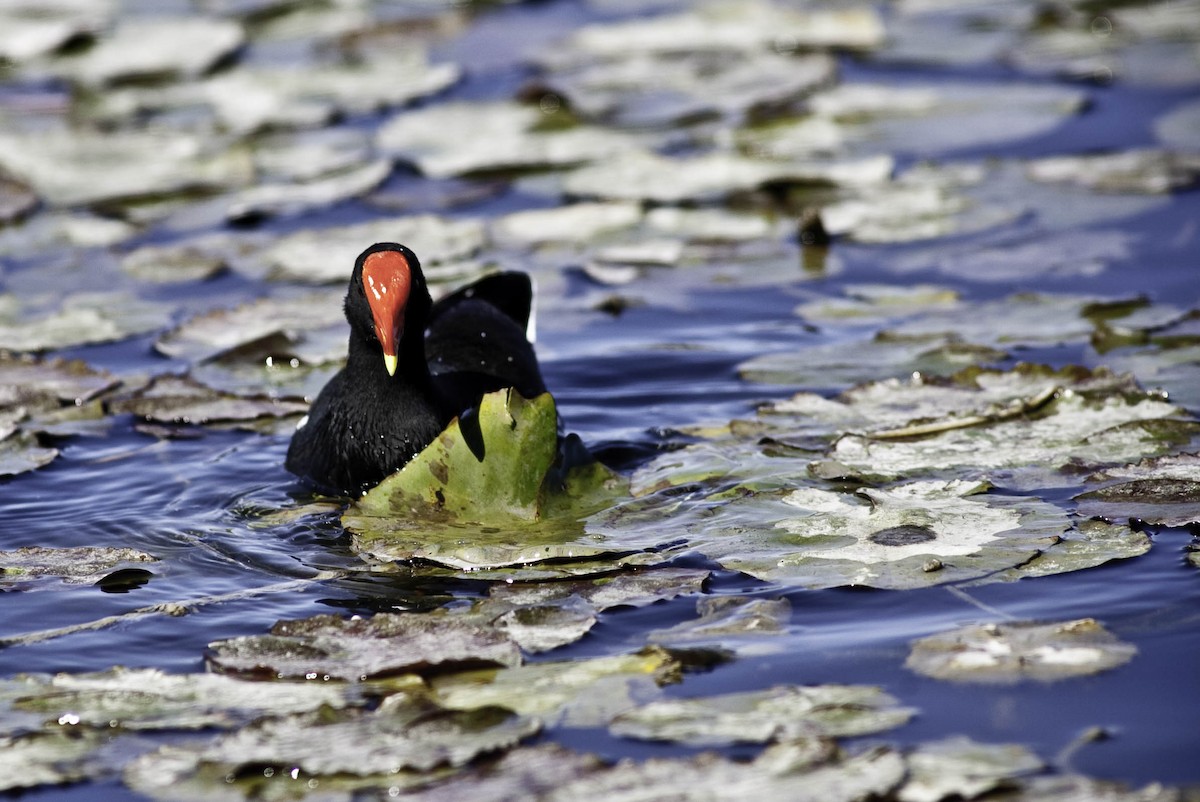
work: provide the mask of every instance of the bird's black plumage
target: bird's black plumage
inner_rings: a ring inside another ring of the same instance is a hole
[[[294,434],[286,458],[287,469],[321,486],[353,494],[364,491],[404,465],[437,436],[451,419],[475,406],[483,393],[512,386],[528,398],[545,391],[537,360],[524,332],[532,304],[529,277],[516,273],[491,275],[433,304],[417,257],[410,249],[395,243],[378,243],[365,250],[356,261],[345,300],[345,313],[350,326],[348,362],[319,393],[308,415]],[[395,375],[389,375],[384,356],[390,323],[381,311],[378,275],[388,277],[399,272],[391,299],[408,292],[396,312]]]

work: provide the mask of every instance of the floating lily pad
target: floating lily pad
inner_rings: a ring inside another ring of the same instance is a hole
[[[94,370],[81,361],[45,360],[32,357],[0,353],[0,410],[19,408],[26,410],[50,409],[64,405],[80,406],[118,385],[119,381],[107,372]]]
[[[313,283],[333,283],[343,285],[364,242],[401,242],[410,244],[419,254],[426,277],[432,282],[461,276],[461,262],[481,249],[485,242],[485,229],[480,221],[469,219],[452,219],[429,215],[415,215],[325,229],[306,229],[281,238],[266,250],[261,259],[271,268],[271,277]]]
[[[322,208],[363,195],[380,185],[392,173],[392,164],[386,160],[376,160],[341,173],[325,176],[307,181],[287,184],[261,184],[238,192],[231,197],[226,214],[231,220],[252,219],[279,214],[295,214],[312,209]]]
[[[192,17],[147,17],[126,19],[100,37],[98,42],[81,55],[63,58],[51,67],[78,83],[95,86],[130,80],[193,78],[203,74],[242,45],[245,37],[241,25],[231,21],[196,16]]]
[[[53,733],[38,732],[12,737],[0,736],[0,791],[11,792],[46,785],[61,785],[85,779],[89,773],[85,764],[87,758],[104,743],[99,736],[57,732]]]
[[[621,479],[597,463],[572,469],[563,485],[550,472],[557,454],[557,413],[549,393],[528,401],[511,390],[485,395],[477,412],[476,446],[463,435],[461,422],[455,419],[439,437],[408,464],[355,502],[343,517],[343,525],[354,534],[354,549],[377,560],[420,558],[459,568],[487,568],[565,558],[580,559],[638,549],[609,546],[600,539],[585,535],[579,520],[621,493]]]
[[[978,743],[968,738],[960,736],[923,744],[907,756],[910,776],[897,795],[900,802],[937,802],[950,798],[973,799],[989,792],[1011,786],[1020,778],[1039,772],[1045,767],[1042,761],[1025,747],[1013,744],[994,745]]]
[[[613,157],[632,146],[635,140],[625,134],[585,125],[566,127],[544,126],[548,116],[536,107],[507,103],[449,103],[403,112],[382,126],[378,131],[377,144],[382,151],[415,166],[428,178],[444,178],[478,173],[568,166]],[[448,130],[460,131],[460,136],[449,138],[443,134]]]
[[[0,476],[13,476],[38,469],[54,461],[60,453],[57,449],[40,446],[34,437],[19,435],[9,435],[0,440]]]
[[[502,631],[449,618],[415,614],[379,614],[369,619],[346,619],[327,614],[300,621],[283,621],[276,624],[269,635],[242,637],[211,643],[208,654],[209,665],[222,672],[288,678],[332,678],[354,680],[371,677],[490,665],[518,665],[521,659],[519,649]]]
[[[785,599],[764,599],[733,596],[706,596],[699,599],[696,606],[699,617],[665,629],[653,630],[647,637],[651,643],[682,645],[694,645],[698,643],[713,643],[723,648],[737,645],[742,652],[760,648],[764,636],[784,634],[791,619],[792,605]]]
[[[639,53],[672,53],[728,50],[738,52],[773,49],[786,52],[798,49],[831,48],[870,49],[882,43],[884,36],[883,22],[875,11],[865,6],[830,9],[794,9],[757,1],[709,3],[685,13],[614,23],[600,23],[583,26],[568,39],[562,49],[570,57],[580,55],[618,59]]]
[[[921,674],[938,679],[972,682],[1009,684],[1028,679],[1048,681],[1093,674],[1123,665],[1133,658],[1137,651],[1136,647],[1120,641],[1091,618],[1053,623],[1019,622],[969,626],[914,641],[904,667]]]
[[[168,375],[154,378],[148,385],[127,396],[115,398],[109,404],[110,411],[118,414],[129,413],[146,422],[179,425],[202,425],[243,424],[261,419],[268,420],[301,414],[308,409],[305,403],[274,398],[267,396],[240,396],[218,391],[186,378]]]
[[[42,0],[14,0],[0,7],[0,59],[19,64],[56,51],[78,37],[95,34],[107,24],[113,9],[113,3],[108,0],[89,2],[85,0],[57,0],[53,3]]]
[[[660,700],[621,714],[613,720],[609,730],[616,735],[647,740],[664,740],[696,746],[711,746],[750,742],[755,743],[811,737],[850,737],[880,732],[906,724],[916,711],[898,706],[897,700],[874,686],[823,685],[819,686],[780,686],[772,689],[693,699]]]
[[[468,711],[444,711],[418,697],[398,694],[388,697],[376,711],[321,712],[266,720],[193,749],[166,746],[136,759],[125,768],[124,781],[136,791],[160,799],[212,799],[214,793],[227,794],[230,778],[260,777],[258,791],[248,788],[245,796],[274,795],[285,788],[288,794],[319,788],[392,786],[419,778],[411,774],[465,765],[480,755],[510,748],[539,731],[538,721],[497,708]]]
[[[1176,802],[1181,799],[1181,790],[1155,782],[1139,788],[1133,788],[1123,783],[1097,779],[1072,774],[1062,775],[1037,776],[1022,780],[1018,789],[1008,792],[1002,792],[992,797],[999,802],[1094,802]]]
[[[670,158],[634,148],[623,148],[620,153],[599,164],[582,167],[568,174],[563,181],[564,192],[574,196],[620,200],[636,200],[672,204],[690,201],[710,201],[722,199],[734,194],[754,190],[766,184],[848,185],[852,186],[879,185],[887,180],[893,169],[892,158],[882,155],[847,161],[814,160],[770,161],[720,151],[694,156]]]
[[[179,283],[203,280],[214,277],[225,269],[226,264],[223,258],[200,247],[185,244],[174,246],[143,246],[128,253],[121,261],[122,270],[140,280],[155,283]]]
[[[221,357],[236,359],[240,353],[249,353],[254,362],[262,361],[260,350],[266,350],[266,356],[287,357],[295,356],[307,362],[324,362],[344,356],[346,332],[345,319],[339,302],[344,292],[340,289],[308,292],[301,296],[264,298],[229,310],[215,310],[195,317],[158,338],[154,348],[165,355],[195,363],[205,362]],[[315,342],[308,342],[311,334]]]
[[[682,665],[660,647],[648,647],[637,653],[566,662],[542,662],[506,669],[456,673],[432,678],[431,683],[436,699],[445,707],[465,710],[501,706],[522,714],[540,716],[550,725],[582,727],[606,725],[617,714],[660,696],[660,686],[680,681]]]
[[[834,78],[837,66],[832,58],[823,54],[795,57],[769,52],[699,52],[680,54],[635,53],[619,59],[556,68],[543,80],[549,91],[566,97],[572,111],[586,119],[624,126],[664,126],[717,116],[739,121],[756,108],[782,109]],[[572,55],[559,50],[548,57],[550,62]],[[654,75],[654,82],[647,84],[646,75]]]
[[[606,233],[631,228],[642,222],[643,214],[639,204],[628,201],[613,202],[585,202],[544,209],[521,211],[502,216],[493,221],[491,226],[493,237],[500,243],[535,246],[550,242],[567,242],[590,241]]]
[[[23,547],[13,551],[0,552],[0,585],[8,585],[45,577],[58,577],[70,584],[93,584],[120,566],[157,562],[157,558],[144,552],[128,548],[99,547],[48,548],[44,547]]]
[[[18,711],[41,714],[58,723],[107,729],[141,730],[231,728],[245,724],[262,715],[276,716],[313,711],[323,707],[334,709],[348,705],[345,686],[314,683],[273,683],[251,682],[213,674],[170,675],[157,670],[116,668],[97,674],[58,674],[51,677],[25,676],[12,681],[13,707]]]
[[[21,352],[39,352],[81,345],[114,341],[153,330],[165,324],[171,309],[160,303],[147,302],[121,292],[108,293],[80,293],[66,296],[58,307],[39,316],[9,317],[0,310],[0,347]]]
[[[195,191],[215,191],[248,185],[253,177],[253,167],[248,153],[236,148],[226,148],[221,142],[178,132],[123,133],[120,137],[80,131],[53,130],[36,134],[0,134],[0,167],[28,182],[42,199],[53,206],[73,206]]]
[[[1089,477],[1089,484],[1103,483],[1102,487],[1076,495],[1079,514],[1101,517],[1111,520],[1137,519],[1153,525],[1180,526],[1200,522],[1200,456],[1192,453],[1146,459],[1134,465],[1111,468]]]
[[[1029,175],[1036,180],[1046,182],[1067,182],[1104,192],[1144,193],[1150,194],[1171,192],[1195,185],[1200,179],[1200,157],[1156,150],[1138,150],[1111,154],[1051,157],[1030,162],[1027,167]]]
[[[14,180],[0,173],[0,224],[8,224],[22,219],[34,209],[38,203],[37,196],[24,184]]]

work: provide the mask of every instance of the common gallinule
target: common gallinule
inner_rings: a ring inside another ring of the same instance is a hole
[[[450,420],[475,406],[482,394],[511,386],[529,399],[546,391],[536,358],[525,332],[533,302],[529,277],[515,272],[491,275],[433,304],[418,258],[408,247],[394,243],[375,243],[356,259],[344,305],[350,331],[347,363],[320,392],[307,415],[294,432],[286,458],[287,469],[322,486],[353,494],[366,490],[408,462],[441,432]]]

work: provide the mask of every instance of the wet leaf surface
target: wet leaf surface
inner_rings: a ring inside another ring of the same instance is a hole
[[[1134,646],[1121,642],[1091,618],[1055,623],[1019,622],[970,626],[920,639],[914,642],[905,666],[918,673],[938,679],[971,682],[1011,684],[1028,679],[1050,681],[1097,673],[1123,665],[1133,658],[1137,650]]]
[[[949,798],[971,799],[994,790],[1010,787],[1017,778],[1039,773],[1045,766],[1037,756],[1022,746],[1013,744],[998,745],[977,743],[967,738],[959,737],[924,744],[907,756],[910,776],[897,795],[902,802],[935,802]]]
[[[15,550],[0,552],[0,586],[23,585],[44,577],[57,577],[69,584],[93,584],[120,565],[139,565],[158,562],[158,558],[144,552],[130,548],[93,546],[65,548],[23,547]]]
[[[1200,458],[1195,454],[1184,454],[1148,459],[1134,465],[1112,468],[1091,477],[1091,483],[1103,483],[1101,487],[1077,495],[1079,514],[1112,519],[1134,518],[1154,525],[1167,526],[1183,526],[1200,521]]]
[[[448,618],[438,618],[417,614],[380,614],[368,619],[345,619],[328,614],[301,621],[278,622],[269,635],[241,637],[209,644],[208,662],[214,669],[227,673],[286,678],[329,678],[354,680],[371,677],[459,669],[483,665],[518,665],[521,660],[518,648],[503,631]]]

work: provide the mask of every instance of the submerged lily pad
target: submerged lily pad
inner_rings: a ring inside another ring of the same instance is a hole
[[[26,582],[43,577],[58,577],[70,584],[93,584],[120,566],[155,562],[159,559],[136,549],[95,546],[66,548],[25,547],[12,551],[0,552],[0,586]]]
[[[1045,767],[1040,759],[1025,747],[1014,744],[982,744],[965,737],[960,736],[923,744],[907,756],[910,777],[897,795],[900,802],[937,802],[951,798],[973,799],[989,792],[1011,786],[1020,778],[1040,771]]]
[[[621,479],[597,463],[573,468],[562,481],[551,470],[557,454],[557,413],[549,393],[528,401],[512,390],[491,393],[483,397],[473,424],[479,430],[472,436],[463,435],[463,423],[456,418],[438,438],[404,467],[355,502],[342,518],[343,525],[354,534],[354,548],[376,560],[425,559],[460,568],[487,568],[565,558],[583,559],[619,551],[596,538],[585,535],[580,520],[620,492]]]
[[[1133,658],[1137,651],[1135,646],[1120,641],[1091,618],[1053,623],[1021,622],[974,625],[926,637],[914,642],[904,667],[921,674],[938,679],[972,682],[1009,684],[1028,679],[1048,681],[1097,673],[1123,665]]]
[[[458,669],[488,665],[517,665],[522,660],[517,646],[500,630],[450,618],[425,615],[380,613],[369,619],[346,619],[328,614],[300,621],[282,621],[276,624],[269,635],[241,637],[209,644],[208,663],[221,672],[288,678],[335,678],[352,680],[405,673],[422,673],[454,667]]]
[[[621,714],[613,720],[609,730],[616,735],[648,740],[662,740],[704,746],[791,740],[806,737],[852,737],[880,732],[906,724],[916,711],[898,706],[897,700],[876,687],[843,685],[781,686],[763,691],[754,691],[691,699],[660,700]]]

